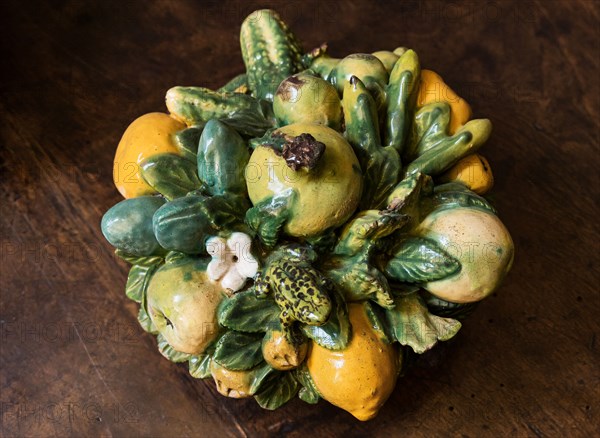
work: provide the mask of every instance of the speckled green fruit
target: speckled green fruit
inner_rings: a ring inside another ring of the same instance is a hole
[[[274,98],[273,105],[274,113],[281,126],[297,123],[312,123],[325,125],[337,130],[341,128],[342,111],[341,103],[336,90],[330,83],[319,77],[303,73],[300,73],[289,77],[282,81],[278,88]]]
[[[165,265],[154,274],[149,284],[147,292],[147,301],[148,313],[157,329],[174,349],[183,353],[198,354],[204,352],[206,348],[219,334],[219,328],[217,320],[217,308],[226,295],[218,284],[211,282],[206,273],[207,260],[203,259],[194,259]]]
[[[418,235],[432,239],[443,249],[462,263],[458,273],[443,279],[426,283],[423,287],[434,295],[444,300],[455,303],[467,303],[479,301],[490,295],[499,285],[512,265],[514,254],[514,246],[510,234],[497,216],[490,212],[475,208],[443,208],[430,213],[414,232]]]
[[[254,150],[247,168],[246,177],[249,197],[254,205],[270,197],[292,190],[296,190],[297,198],[292,208],[292,215],[284,227],[284,232],[291,236],[308,237],[319,235],[328,229],[338,227],[347,221],[357,207],[362,190],[362,176],[358,161],[351,147],[341,134],[330,128],[321,125],[300,123],[286,126],[276,131],[285,135],[296,136],[305,133],[311,134],[316,140],[325,144],[325,150],[314,169],[309,171],[302,169],[295,171],[288,167],[283,157],[271,147],[266,145],[259,146]]]
[[[152,219],[154,214],[165,202],[164,198],[149,196],[142,196],[124,200],[115,205],[104,214],[101,223],[102,232],[109,243],[116,248],[136,256],[145,256],[157,254],[163,252],[153,232]]]

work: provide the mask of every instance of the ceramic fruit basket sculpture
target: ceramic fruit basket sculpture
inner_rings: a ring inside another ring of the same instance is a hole
[[[296,396],[312,405],[322,398],[364,420],[372,419],[391,394],[408,355],[420,354],[455,336],[475,304],[493,292],[512,265],[514,249],[510,235],[483,194],[493,186],[489,163],[476,152],[490,136],[491,124],[488,119],[472,119],[469,105],[449,88],[436,73],[421,68],[416,52],[403,48],[366,54],[351,54],[340,60],[328,56],[325,45],[305,53],[275,11],[259,10],[250,15],[241,26],[241,48],[246,71],[216,91],[199,87],[174,87],[165,94],[168,113],[144,114],[127,128],[115,154],[114,180],[124,199],[109,210],[102,219],[102,231],[120,258],[131,264],[125,294],[140,304],[139,321],[144,330],[157,336],[159,351],[172,362],[187,362],[192,377],[213,379],[220,394],[235,398],[254,397],[261,407],[274,410]]]

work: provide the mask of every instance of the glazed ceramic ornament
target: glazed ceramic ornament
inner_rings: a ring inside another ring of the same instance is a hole
[[[478,152],[492,131],[488,119],[472,119],[471,107],[447,86],[438,74],[421,68],[417,53],[404,47],[335,59],[326,54],[326,45],[305,53],[276,12],[260,9],[243,21],[240,38],[246,71],[216,91],[200,87],[174,87],[165,94],[168,113],[153,113],[137,118],[126,131],[115,155],[115,169],[120,171],[124,160],[135,164],[135,180],[125,182],[116,170],[114,183],[125,199],[110,209],[102,220],[102,232],[121,258],[131,264],[125,294],[140,305],[138,320],[145,331],[156,335],[160,352],[173,362],[187,362],[192,376],[212,380],[221,394],[231,398],[254,397],[263,408],[276,409],[295,397],[313,405],[323,399],[366,421],[374,417],[392,393],[408,363],[406,354],[418,355],[455,336],[477,303],[494,292],[510,269],[514,254],[513,241],[485,196],[494,183],[489,162]]]

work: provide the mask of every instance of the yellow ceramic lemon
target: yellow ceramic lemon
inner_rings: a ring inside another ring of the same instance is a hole
[[[512,265],[514,254],[514,245],[509,233],[498,217],[490,212],[474,208],[459,207],[437,210],[428,215],[415,231],[416,234],[432,239],[443,249],[461,262],[461,268],[459,272],[441,280],[425,283],[424,288],[441,299],[455,303],[467,303],[479,301],[490,295],[498,286]]]
[[[423,69],[421,72],[421,82],[418,97],[417,106],[421,107],[427,104],[435,102],[447,102],[451,108],[451,116],[449,126],[449,133],[453,134],[470,119],[472,114],[470,105],[462,98],[457,95],[443,80],[438,74],[430,70]]]
[[[291,217],[284,226],[284,231],[289,235],[299,237],[309,237],[318,235],[327,229],[339,226],[347,221],[358,205],[362,189],[362,177],[359,163],[351,147],[341,134],[332,129],[322,125],[302,123],[296,123],[279,128],[276,132],[293,138],[307,133],[326,146],[314,169],[309,170],[302,168],[295,170],[288,166],[281,153],[266,145],[258,146],[254,151],[247,166],[246,179],[249,197],[254,205],[270,197],[294,190],[297,196],[291,209]]]
[[[179,154],[178,148],[173,141],[173,135],[187,126],[164,113],[150,113],[141,116],[132,122],[126,130],[117,148],[114,160],[113,179],[116,187],[125,198],[132,198],[156,193],[142,178],[140,172],[140,163],[145,159],[160,153],[172,153]]]
[[[400,357],[395,345],[384,343],[372,328],[366,314],[363,303],[348,303],[350,321],[352,325],[352,338],[346,349],[338,351],[326,349],[313,342],[310,348],[307,361],[307,367],[319,393],[325,400],[349,412],[362,422],[374,418],[394,389],[400,366]]]
[[[467,156],[460,160],[444,174],[440,178],[440,182],[449,182],[458,181],[463,183],[471,190],[480,195],[487,193],[493,186],[494,180],[490,165],[484,157],[478,154],[473,154]]]

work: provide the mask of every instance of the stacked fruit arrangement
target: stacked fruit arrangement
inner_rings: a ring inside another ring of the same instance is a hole
[[[416,52],[403,48],[335,59],[327,55],[325,45],[305,54],[275,11],[263,10],[252,13],[241,25],[241,48],[247,71],[216,91],[198,87],[174,87],[166,93],[168,113],[151,113],[138,118],[126,130],[116,152],[114,182],[125,199],[104,214],[101,230],[120,258],[132,264],[126,287],[127,296],[140,304],[139,321],[145,331],[157,335],[159,351],[173,362],[187,362],[192,377],[213,378],[220,393],[233,398],[252,397],[264,408],[275,409],[296,396],[311,404],[322,398],[366,421],[375,416],[393,389],[408,354],[420,354],[455,335],[476,303],[492,293],[510,268],[514,253],[512,239],[483,194],[492,187],[489,163],[475,152],[490,135],[491,125],[487,119],[471,120],[471,108],[432,71],[421,70]]]

